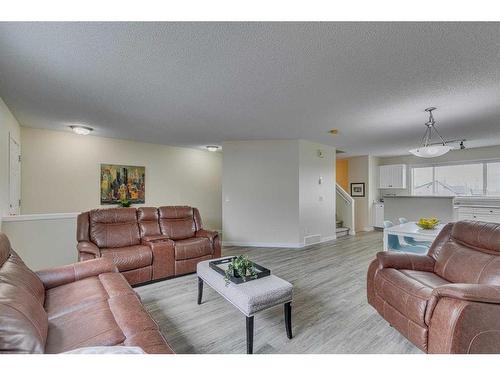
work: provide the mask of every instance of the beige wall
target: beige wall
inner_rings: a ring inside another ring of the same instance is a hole
[[[335,207],[334,192],[335,148],[302,140],[267,140],[265,141],[246,141],[224,142],[223,147],[223,233],[225,243],[249,246],[276,246],[299,247],[304,245],[304,235],[319,235],[322,240],[332,239],[335,234]],[[319,159],[317,152],[320,148],[325,156]],[[318,184],[319,177],[323,177],[323,184]]]
[[[368,155],[366,156],[362,156],[350,158],[348,160],[348,167],[349,183],[365,183],[365,197],[353,197],[355,201],[355,231],[368,231],[373,229],[372,224],[372,213],[374,201],[378,200],[379,195],[378,190],[378,158]]]
[[[9,238],[12,246],[30,268],[36,270],[69,264],[77,261],[76,238],[76,218],[64,218],[60,219],[48,220],[8,221],[3,221],[2,230]]]
[[[369,160],[368,156],[359,156],[359,157],[348,158],[348,166],[349,184],[354,183],[365,183],[365,197],[353,197],[355,201],[355,228],[356,232],[361,231],[365,231],[369,224],[368,218],[369,214],[368,204],[369,200],[368,196],[369,180]]]
[[[110,163],[146,166],[146,206],[173,205],[191,205],[199,208],[206,227],[214,229],[221,229],[221,171],[222,159],[220,153],[211,153],[201,150],[135,142],[94,136],[79,136],[69,132],[62,132],[21,127],[22,154],[22,214],[79,212],[100,206],[99,176],[101,163]]]
[[[20,127],[17,121],[1,98],[0,99],[0,229],[1,227],[1,217],[7,215],[9,212],[9,134],[20,144]]]
[[[300,241],[304,243],[304,236],[319,235],[323,241],[334,238],[336,234],[335,227],[335,214],[336,210],[335,189],[335,148],[320,144],[302,140],[299,140],[299,203],[300,225]],[[318,151],[322,151],[323,157],[318,157]],[[318,183],[321,177],[322,183]]]
[[[223,142],[223,236],[226,243],[266,246],[270,244],[286,246],[296,246],[299,242],[299,154],[298,141],[290,140],[279,140],[275,141],[245,141]]]

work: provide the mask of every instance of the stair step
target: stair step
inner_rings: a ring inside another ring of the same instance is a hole
[[[336,228],[336,234],[337,238],[340,237],[345,236],[349,234],[349,228],[343,227],[338,227],[340,228]]]

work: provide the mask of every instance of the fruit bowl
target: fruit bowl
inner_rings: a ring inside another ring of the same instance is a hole
[[[430,230],[434,229],[439,223],[439,220],[436,218],[420,218],[418,222],[415,223],[421,228],[426,230]]]

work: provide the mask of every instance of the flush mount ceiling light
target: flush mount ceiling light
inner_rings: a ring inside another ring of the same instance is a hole
[[[75,134],[82,135],[87,135],[91,133],[94,129],[90,127],[84,126],[74,125],[70,126],[70,127]]]
[[[220,147],[215,145],[208,145],[210,146],[206,146],[207,150],[211,152],[215,152],[219,150]]]
[[[437,157],[445,154],[451,150],[451,147],[446,143],[437,130],[435,126],[435,121],[433,116],[432,111],[437,109],[434,107],[430,107],[425,109],[426,112],[429,112],[429,120],[425,124],[427,128],[424,135],[422,139],[419,147],[414,149],[409,150],[410,153],[418,157],[429,158]],[[432,144],[432,139],[433,133],[437,134],[441,142]]]

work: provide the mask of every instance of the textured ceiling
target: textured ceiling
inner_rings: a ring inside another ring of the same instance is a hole
[[[435,116],[440,131],[445,138],[468,138],[468,146],[500,145],[500,23],[0,23],[0,94],[23,126],[67,130],[68,125],[78,123],[94,127],[97,135],[158,143],[197,147],[229,140],[280,139],[302,138],[336,146],[350,154],[403,155],[419,141],[424,132],[425,107],[438,106]],[[340,133],[334,137],[326,132],[337,127]]]

